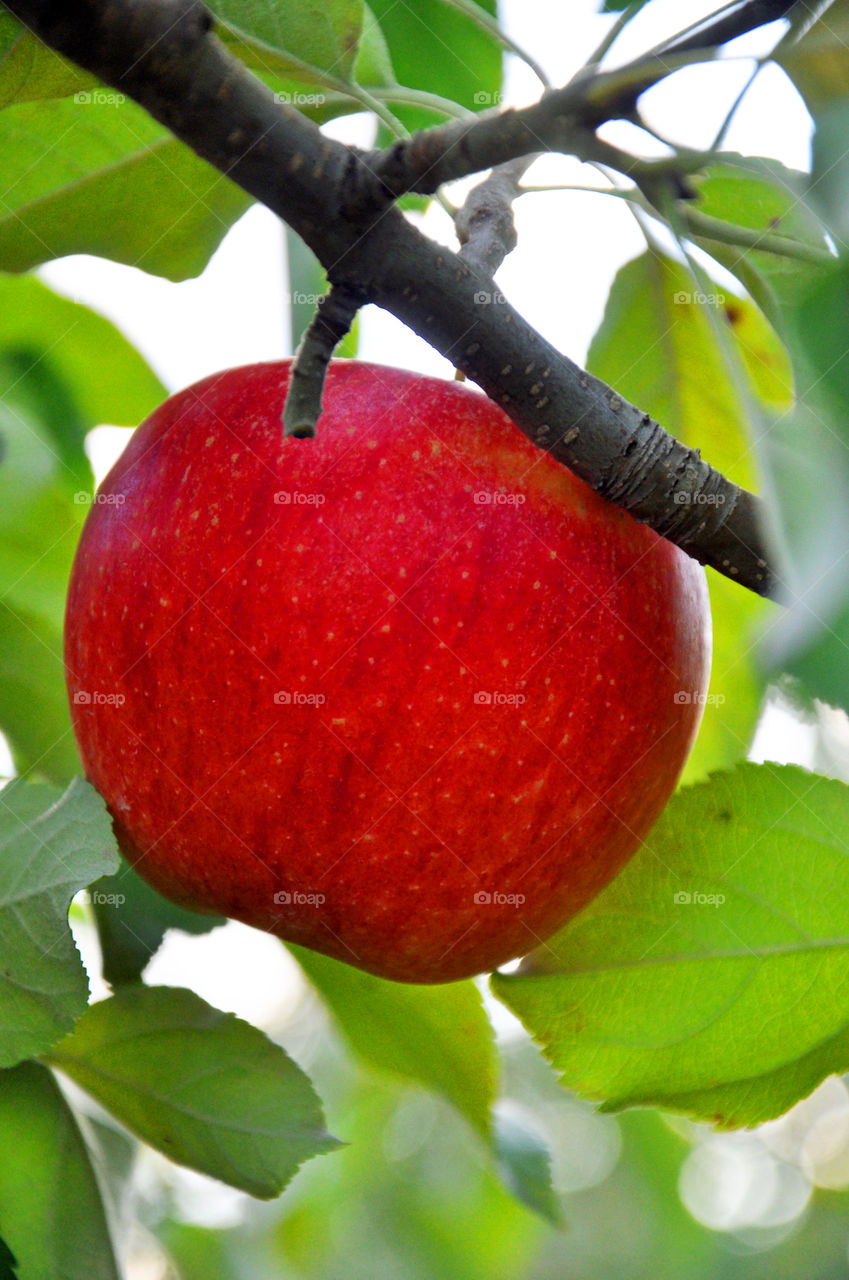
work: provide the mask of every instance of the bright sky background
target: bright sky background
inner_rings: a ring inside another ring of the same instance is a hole
[[[91,306],[114,321],[140,349],[171,391],[221,368],[289,354],[288,322],[282,296],[286,286],[284,240],[278,221],[266,209],[255,207],[232,229],[201,278],[175,285],[137,270],[92,257],[72,257],[47,265],[41,274],[56,289]],[[522,197],[515,209],[520,244],[498,273],[499,286],[517,308],[556,346],[580,362],[599,320],[614,271],[643,248],[642,238],[623,202],[596,194],[549,193]],[[172,933],[148,973],[150,981],[190,985],[214,1004],[266,1025],[279,1019],[282,1000],[292,1000],[294,966],[275,939],[233,923],[201,940]],[[598,17],[590,0],[502,0],[504,26],[542,63],[554,83],[564,83],[597,45],[612,20]],[[674,120],[679,142],[708,145],[752,66],[748,57],[670,77],[647,96],[653,122],[664,129]],[[811,127],[798,95],[781,72],[767,68],[727,138],[727,148],[779,158],[793,168],[807,167]],[[448,377],[453,373],[446,361],[392,317],[370,306],[361,319],[361,357]],[[713,10],[717,4],[685,0],[654,0],[620,45],[622,61]],[[811,764],[812,734],[778,715],[762,726],[754,754]],[[537,165],[528,180],[597,185],[597,173],[565,158],[548,158]],[[93,460],[100,479],[124,444],[129,432],[112,428],[94,432]],[[524,65],[511,58],[506,102],[521,105],[538,97],[538,81]],[[328,131],[348,142],[370,143],[369,124],[360,116],[333,123]],[[454,247],[452,226],[437,207],[423,221],[428,234]],[[742,50],[759,52],[773,43],[762,35],[737,43]],[[80,935],[85,958],[96,964],[92,942]],[[506,1027],[513,1020],[499,1004],[492,1013]],[[244,983],[245,971],[263,974],[261,983]]]

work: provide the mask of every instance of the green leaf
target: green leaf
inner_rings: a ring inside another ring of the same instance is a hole
[[[817,20],[805,29],[812,7],[810,3],[798,6],[798,14],[795,19],[802,38],[781,43],[773,56],[791,79],[814,115],[820,104],[845,97],[849,73],[849,0],[837,0],[833,3],[824,4],[820,2],[812,6],[821,13]]]
[[[364,28],[365,9],[362,0],[332,0],[331,4],[309,5],[283,0],[244,3],[240,0],[219,0],[211,6],[219,19],[219,35],[235,55],[254,71],[279,97],[319,124],[364,108],[345,88],[351,83],[384,84],[386,58],[381,54],[379,29],[371,16],[367,37]]]
[[[849,0],[837,0],[829,5],[819,5],[820,15],[797,42],[783,41],[776,52],[776,59],[791,78],[804,99],[816,126],[813,143],[810,197],[826,218],[840,247],[845,251],[849,237],[849,220],[846,213],[845,195],[849,181],[849,164],[846,157],[845,141],[847,120],[846,87],[849,76]],[[802,30],[810,6],[797,6]]]
[[[845,256],[849,247],[849,214],[847,210],[847,197],[849,193],[849,158],[846,147],[846,139],[849,128],[849,103],[844,100],[829,104],[818,110],[812,148],[811,197],[821,211],[841,252]]]
[[[689,784],[705,779],[713,770],[729,767],[746,756],[752,741],[759,716],[766,684],[764,671],[757,657],[756,642],[758,625],[773,617],[776,611],[769,603],[745,591],[725,576],[707,568],[712,620],[712,660],[711,681],[699,734],[681,775],[681,785]]]
[[[3,679],[0,683],[0,726],[8,739],[16,769],[19,773],[40,775],[62,785],[81,771],[69,716],[62,661],[61,636],[58,628],[14,604],[10,607],[6,598],[0,600],[0,651],[3,663]],[[9,582],[7,557],[0,552],[0,575]],[[57,575],[54,579],[57,589],[67,581]],[[46,567],[42,562],[39,566],[43,578]]]
[[[673,435],[702,452],[712,465],[746,488],[755,488],[754,459],[748,432],[746,410],[724,362],[708,308],[731,342],[736,344],[751,381],[749,391],[761,402],[785,407],[789,400],[787,355],[753,304],[718,287],[702,297],[683,267],[659,254],[647,253],[623,266],[614,280],[603,320],[588,352],[588,368],[658,420]],[[685,779],[692,782],[745,756],[755,728],[765,682],[752,648],[754,627],[770,613],[769,604],[713,572],[709,576],[714,627],[714,648],[711,682],[700,733],[687,765]]]
[[[60,1068],[140,1138],[175,1161],[263,1199],[277,1197],[303,1161],[339,1145],[325,1129],[321,1107],[308,1078],[282,1050],[251,1024],[212,1008],[192,992],[175,988],[134,986],[122,988],[114,997],[89,1007],[72,1034],[52,1049],[49,1062]]]
[[[243,1241],[232,1231],[185,1222],[176,1217],[158,1215],[154,1228],[177,1275],[188,1280],[212,1277],[216,1280],[248,1280],[245,1274]]]
[[[830,271],[815,281],[788,316],[788,333],[797,374],[799,401],[792,412],[765,421],[759,440],[759,451],[771,480],[773,517],[780,526],[787,576],[798,598],[777,621],[762,646],[763,658],[772,673],[786,671],[802,680],[813,695],[845,709],[849,707],[849,584],[846,573],[846,558],[849,553],[849,360],[845,337],[846,300],[849,289],[849,260],[836,261]]]
[[[739,278],[769,319],[779,330],[783,330],[782,307],[792,303],[816,269],[817,256],[825,270],[829,250],[825,229],[807,194],[809,175],[789,169],[776,160],[725,153],[702,174],[692,178],[698,200],[689,208],[701,221],[692,223],[693,240]],[[736,227],[763,237],[755,248],[725,243],[718,237],[733,236]]]
[[[398,4],[396,0],[370,0],[370,7],[381,28],[398,81],[405,86],[430,92],[469,108],[481,110],[499,103],[502,79],[502,51],[498,42],[463,13],[443,0],[417,0],[416,5]],[[392,108],[408,129],[413,130],[434,124],[433,112],[421,108],[398,105]],[[496,13],[496,0],[480,0],[479,7],[492,16]]]
[[[614,281],[603,321],[592,342],[587,359],[593,372],[611,381],[626,396],[658,418],[670,432],[703,452],[737,483],[751,487],[755,479],[755,459],[747,437],[744,409],[726,368],[712,321],[716,321],[729,341],[736,342],[750,381],[749,390],[765,403],[785,408],[791,401],[789,361],[782,346],[755,306],[718,285],[709,293],[701,293],[684,267],[658,253],[648,252],[621,267]]]
[[[353,78],[359,85],[393,87],[397,82],[388,46],[380,25],[368,4],[363,4],[363,23],[359,49],[353,71]]]
[[[760,1124],[785,1113],[801,1099],[807,1097],[829,1074],[849,1072],[849,1026],[796,1060],[775,1070],[711,1088],[680,1094],[675,1101],[675,1109],[696,1119],[708,1118],[719,1129],[732,1129]]]
[[[4,1235],[18,1262],[14,1275],[23,1280],[121,1280],[108,1228],[107,1219],[89,1154],[76,1120],[50,1072],[37,1062],[25,1062],[0,1074],[0,1218]]]
[[[80,771],[67,707],[61,637],[67,580],[94,482],[83,445],[88,429],[102,422],[136,425],[167,393],[136,351],[109,322],[93,312],[54,293],[33,277],[0,277],[0,492],[0,651],[3,655],[4,678],[0,685],[0,727],[9,739],[18,772],[37,770],[52,781],[65,782]]]
[[[363,0],[324,0],[320,3],[305,3],[301,0],[212,0],[209,6],[222,28],[219,32],[246,64],[260,70],[299,77],[312,71],[325,71],[342,80],[348,79],[356,57],[363,19]]]
[[[332,1012],[343,1033],[359,1056],[373,1068],[411,1081],[445,1096],[488,1142],[491,1138],[491,1109],[495,1091],[496,1059],[492,1029],[484,1009],[479,991],[471,981],[432,986],[400,984],[384,980],[302,947],[288,944],[293,954]]]
[[[118,859],[110,822],[102,800],[90,785],[77,778],[64,794],[46,785],[15,781],[0,790],[0,843],[3,855],[0,861],[0,1068],[45,1051],[69,1030],[88,1003],[88,982],[66,920],[71,897],[98,876],[115,869]]]
[[[0,166],[5,182],[4,208],[0,217],[0,268],[19,273],[47,260],[74,253],[94,253],[176,281],[199,274],[231,225],[251,203],[249,197],[176,139],[137,105],[111,89],[76,95],[74,99],[20,104],[0,112]]]
[[[539,1041],[568,1088],[605,1101],[610,1109],[633,1105],[659,1105],[734,1124],[751,1124],[783,1112],[830,1072],[846,1068],[847,996],[849,992],[849,787],[793,767],[745,765],[675,795],[639,853],[605,892],[527,961],[515,976],[494,975],[493,988]]]
[[[821,222],[806,200],[807,174],[789,168],[774,159],[723,152],[714,164],[692,177],[696,198],[695,208],[704,215],[762,233],[766,238],[762,252],[769,253],[770,237],[778,237],[789,253],[795,247],[801,254],[811,250],[826,250],[827,244]]]
[[[112,323],[89,308],[54,292],[34,276],[0,277],[0,352],[31,351],[34,363],[49,360],[73,401],[76,421],[65,424],[65,431],[74,431],[74,452],[82,459],[82,437],[91,427],[101,424],[136,426],[168,395],[167,390],[133,346]],[[0,385],[0,400],[6,400],[8,389],[5,384]]]
[[[122,860],[119,871],[90,885],[90,896],[96,920],[103,961],[103,977],[113,986],[138,980],[169,929],[175,928],[194,935],[204,934],[226,922],[222,917],[198,914],[176,905],[163,897]]]
[[[6,11],[0,12],[0,109],[15,102],[66,96],[78,91],[88,89],[97,83],[95,77],[67,61],[32,34]]]
[[[499,1170],[506,1185],[517,1199],[541,1217],[556,1226],[562,1225],[563,1216],[559,1201],[552,1187],[550,1154],[546,1145],[539,1135],[508,1111],[501,1111],[496,1114],[495,1136]]]

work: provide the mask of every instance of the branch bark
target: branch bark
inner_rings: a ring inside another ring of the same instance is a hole
[[[776,576],[770,566],[759,499],[731,483],[642,412],[552,347],[492,290],[491,277],[421,235],[394,206],[395,187],[386,181],[398,151],[365,155],[326,138],[302,114],[282,103],[215,38],[207,9],[193,0],[9,0],[5,6],[49,45],[139,103],[187,145],[285,220],[317,254],[332,284],[387,309],[420,334],[496,401],[526,434],[602,494],[706,564],[763,596],[776,592]],[[418,171],[434,134],[441,134],[440,157],[420,190],[547,147],[599,157],[593,131],[609,85],[611,102],[623,83],[595,76],[591,87],[577,82],[545,97],[534,107],[428,132],[404,144]],[[669,71],[669,61],[646,64],[645,83]],[[591,126],[579,115],[579,99],[590,104]]]
[[[517,239],[513,214],[513,202],[519,194],[521,179],[536,157],[523,157],[495,168],[485,180],[472,189],[454,219],[458,239],[461,246],[458,257],[465,262],[493,276],[507,255],[516,247]]]

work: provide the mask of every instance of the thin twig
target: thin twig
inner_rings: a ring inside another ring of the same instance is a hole
[[[330,286],[330,291],[319,301],[315,316],[303,334],[291,368],[290,380],[282,417],[285,437],[307,438],[315,436],[317,421],[321,414],[323,388],[328,365],[335,349],[350,329],[363,299],[343,284]]]
[[[461,248],[458,255],[463,261],[492,277],[507,255],[516,247],[517,239],[513,215],[512,204],[520,193],[519,182],[536,157],[522,157],[495,168],[486,179],[471,190],[455,218],[455,224]]]

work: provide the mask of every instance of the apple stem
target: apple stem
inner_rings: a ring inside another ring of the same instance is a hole
[[[328,294],[319,301],[315,315],[305,331],[294,357],[282,418],[284,436],[301,439],[315,437],[316,425],[322,410],[322,398],[326,372],[334,350],[350,329],[357,312],[364,300],[359,292],[344,284],[331,284]]]

